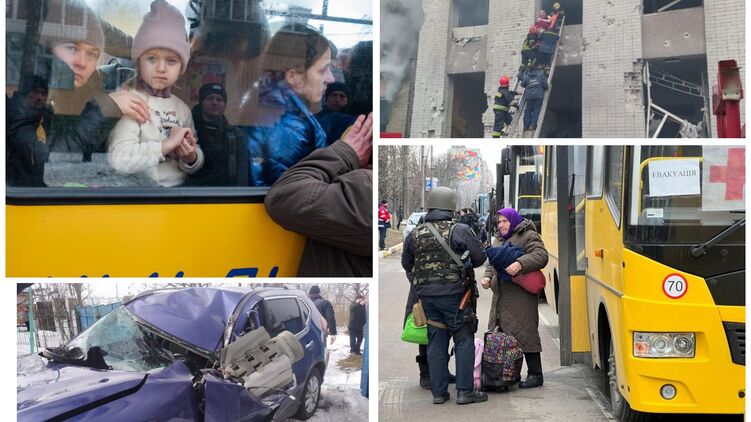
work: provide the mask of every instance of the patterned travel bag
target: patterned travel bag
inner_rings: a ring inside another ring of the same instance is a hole
[[[497,327],[484,333],[484,347],[482,357],[481,379],[482,389],[484,391],[502,392],[507,390],[512,386],[521,380],[521,372],[523,360],[523,351],[517,340],[511,335],[503,333]]]

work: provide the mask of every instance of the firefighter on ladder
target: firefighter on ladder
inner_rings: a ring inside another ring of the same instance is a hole
[[[492,136],[494,138],[499,138],[503,135],[507,135],[508,134],[503,132],[504,126],[507,127],[511,124],[512,120],[510,109],[512,107],[517,107],[517,105],[513,98],[518,94],[509,90],[509,77],[506,75],[502,75],[499,81],[499,87],[494,99],[493,110],[495,115]]]

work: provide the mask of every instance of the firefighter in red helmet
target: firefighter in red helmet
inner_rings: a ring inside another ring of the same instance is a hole
[[[499,80],[499,87],[494,98],[493,110],[495,115],[492,136],[494,138],[500,138],[501,134],[505,134],[502,130],[512,122],[512,118],[510,112],[510,108],[516,106],[514,99],[517,93],[509,90],[510,78],[506,75],[502,75]]]

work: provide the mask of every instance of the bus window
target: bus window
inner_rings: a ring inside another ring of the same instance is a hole
[[[623,166],[624,146],[610,146],[606,148],[606,161],[605,198],[611,213],[617,226],[620,227],[620,221],[622,201],[623,185]]]
[[[550,151],[545,154],[547,160],[549,160],[547,167],[549,173],[545,175],[546,184],[545,182],[545,201],[553,201],[557,199],[557,182],[556,149],[555,145],[547,147]]]
[[[226,197],[229,191],[236,196],[263,195],[266,190],[248,187],[269,187],[281,173],[315,149],[325,147],[338,140],[359,114],[367,114],[372,104],[372,1],[354,2],[343,0],[293,0],[269,2],[258,0],[169,0],[170,13],[156,21],[153,0],[49,0],[45,9],[40,2],[9,0],[6,5],[6,146],[6,182],[8,196],[21,195],[36,197],[98,194],[157,197],[167,195],[162,188],[182,187],[185,195]],[[163,85],[159,75],[150,80],[149,61],[179,61],[177,75],[170,75]],[[153,49],[165,49],[175,54],[163,57],[153,56]]]
[[[587,161],[587,146],[575,146],[570,149],[568,170],[571,174],[568,181],[574,185],[568,187],[571,194],[569,208],[573,211],[569,214],[572,221],[571,226],[574,232],[572,237],[575,243],[575,249],[576,253],[569,255],[573,261],[571,267],[581,271],[586,270],[585,257],[585,202],[585,176]]]
[[[598,198],[602,196],[602,178],[604,154],[604,146],[601,145],[589,146],[589,150],[587,162],[588,167],[587,188],[586,186],[587,197],[592,198]]]

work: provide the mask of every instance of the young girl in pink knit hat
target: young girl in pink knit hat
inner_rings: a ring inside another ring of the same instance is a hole
[[[150,110],[151,120],[141,124],[128,117],[123,117],[111,131],[108,140],[108,155],[111,165],[119,172],[129,174],[143,172],[160,186],[170,187],[182,184],[188,176],[195,173],[203,166],[204,156],[196,141],[194,125],[189,107],[181,100],[171,93],[171,89],[186,69],[190,53],[184,18],[178,10],[163,0],[154,0],[133,40],[131,57],[136,61],[137,77],[130,82],[134,92],[143,97]]]

